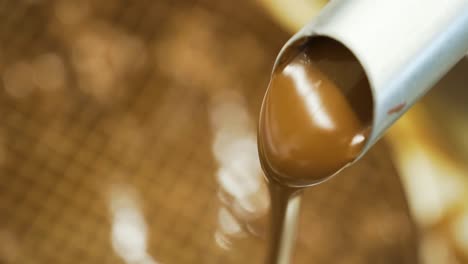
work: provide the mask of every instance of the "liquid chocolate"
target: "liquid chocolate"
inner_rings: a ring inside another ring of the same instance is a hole
[[[326,38],[318,38],[311,41],[289,60],[279,65],[273,74],[263,102],[260,118],[258,143],[261,163],[269,183],[272,209],[270,248],[267,263],[288,263],[293,241],[301,189],[320,182],[334,174],[357,157],[365,144],[372,116],[372,99],[368,82],[363,69],[357,60],[349,50],[337,42]]]

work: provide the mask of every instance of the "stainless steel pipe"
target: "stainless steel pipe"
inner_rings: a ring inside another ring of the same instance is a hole
[[[336,0],[330,2],[318,16],[303,28],[288,41],[281,51],[276,61],[276,65],[289,54],[288,50],[293,49],[306,38],[311,38],[315,36],[325,36],[340,42],[352,51],[363,66],[369,80],[373,96],[374,103],[372,128],[370,136],[359,158],[366,153],[369,149],[402,114],[421,97],[453,66],[461,59],[468,50],[468,0]]]

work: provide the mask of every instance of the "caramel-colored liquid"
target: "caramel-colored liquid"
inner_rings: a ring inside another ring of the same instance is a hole
[[[368,127],[372,118],[372,101],[368,82],[362,68],[351,52],[337,42],[322,37],[312,41],[290,60],[277,68],[273,74],[261,110],[259,129],[259,147],[260,159],[270,186],[272,213],[270,247],[267,263],[289,263],[293,243],[301,189],[320,182],[334,174],[358,156],[366,142]]]

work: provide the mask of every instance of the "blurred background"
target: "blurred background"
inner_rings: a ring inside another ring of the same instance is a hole
[[[257,155],[256,128],[258,112],[274,60],[284,42],[327,3],[322,0],[132,0],[0,0],[0,263],[132,263],[262,263],[267,244],[269,201]],[[365,158],[333,179],[305,192],[294,263],[468,263],[468,117],[468,89],[468,61],[466,57],[373,148]]]

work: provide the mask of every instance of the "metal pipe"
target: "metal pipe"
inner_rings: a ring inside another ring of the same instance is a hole
[[[365,154],[369,149],[402,114],[419,99],[453,66],[461,59],[468,50],[468,0],[336,0],[330,2],[318,16],[303,28],[288,41],[281,51],[276,61],[276,65],[289,54],[290,50],[302,43],[307,39],[316,36],[326,36],[342,43],[357,57],[366,72],[370,85],[374,103],[372,127],[369,139],[357,160]]]

